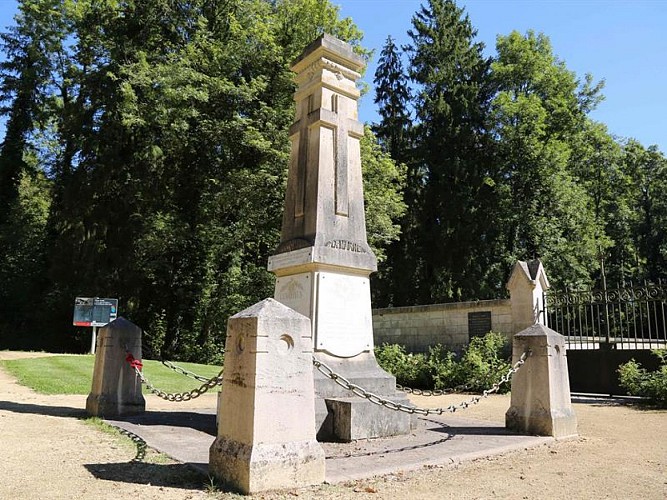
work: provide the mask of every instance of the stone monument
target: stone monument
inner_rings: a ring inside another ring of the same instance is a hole
[[[210,449],[209,470],[231,487],[248,494],[274,489],[305,486],[323,483],[325,471],[325,457],[315,433],[311,330],[309,319],[273,299],[267,299],[231,317],[228,323],[221,401],[218,410],[218,435]]]
[[[363,124],[358,121],[357,102],[360,95],[356,82],[365,63],[348,44],[326,34],[313,42],[293,64],[292,69],[296,74],[296,121],[289,130],[292,145],[280,245],[269,259],[268,269],[276,275],[275,299],[310,318],[312,323],[312,341],[316,357],[349,380],[377,394],[406,403],[406,399],[395,391],[395,379],[378,366],[373,353],[373,336],[369,275],[378,269],[376,259],[367,242],[360,154],[360,141],[364,132]],[[332,438],[346,440],[406,433],[410,431],[410,417],[373,406],[315,372],[317,439]]]
[[[145,402],[142,392],[142,385],[134,369],[128,360],[142,360],[141,329],[126,319],[119,317],[102,328],[98,337],[91,390],[86,401],[86,411],[90,416],[111,417],[139,414],[145,412]]]
[[[517,432],[551,436],[558,438],[567,438],[577,435],[577,420],[571,401],[565,341],[563,336],[541,324],[534,325],[516,334],[513,340],[513,359],[515,363],[525,351],[530,353],[525,364],[512,378],[511,395],[511,405],[506,414],[506,427]]]

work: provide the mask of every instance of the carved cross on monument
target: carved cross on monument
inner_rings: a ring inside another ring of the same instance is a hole
[[[351,50],[350,46],[325,34],[310,45],[292,67],[298,86],[296,94],[296,120],[289,130],[292,149],[280,245],[269,261],[269,269],[277,275],[276,299],[313,319],[314,347],[341,356],[353,356],[372,349],[372,334],[369,274],[376,270],[376,259],[367,243],[359,142],[364,132],[363,126],[357,119],[357,101],[360,93],[355,85],[365,62]],[[346,314],[345,308],[358,309],[358,314]],[[321,307],[322,300],[327,300],[327,307]]]
[[[330,247],[357,249],[352,252],[367,255],[363,262],[355,262],[353,267],[362,267],[374,271],[377,266],[366,240],[366,236],[359,142],[364,132],[363,125],[357,119],[357,102],[359,92],[355,85],[365,62],[351,50],[350,46],[325,34],[313,43],[293,65],[299,87],[296,93],[296,121],[289,130],[292,147],[280,245],[275,253],[280,254],[308,247],[321,248],[324,253]]]

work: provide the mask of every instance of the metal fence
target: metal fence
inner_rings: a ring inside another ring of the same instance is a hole
[[[545,311],[543,313],[547,326],[567,337],[567,349],[597,349],[608,347],[618,349],[654,349],[667,347],[667,286],[662,280],[655,284],[646,284],[642,286],[630,286],[612,289],[556,292],[548,292],[544,294]]]

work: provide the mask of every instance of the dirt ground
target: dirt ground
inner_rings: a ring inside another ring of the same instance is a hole
[[[451,467],[425,468],[419,471],[392,475],[338,485],[324,485],[308,489],[264,494],[257,498],[350,499],[443,499],[454,498],[479,499],[496,498],[519,499],[663,499],[667,498],[667,412],[597,401],[576,404],[580,438]],[[192,499],[241,498],[237,495],[222,492],[205,477],[149,449],[143,461],[133,461],[137,453],[136,445],[126,437],[110,434],[84,420],[85,396],[44,396],[19,385],[0,369],[0,499],[116,499],[126,497],[149,499]],[[502,423],[510,401],[507,396],[493,396],[466,411],[470,418]],[[458,401],[461,395],[434,398],[412,397],[413,403],[422,406],[445,406]],[[215,393],[183,404],[183,409],[215,406]],[[147,395],[147,408],[158,409],[172,404]],[[49,354],[0,352],[0,360]]]

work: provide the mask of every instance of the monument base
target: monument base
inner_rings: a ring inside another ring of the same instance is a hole
[[[209,458],[209,468],[226,481],[227,485],[246,494],[252,494],[265,491],[284,488],[297,488],[320,484],[324,481],[325,467],[325,459],[323,450],[315,440],[294,442],[247,444],[225,438],[218,437],[210,447]]]
[[[103,394],[91,394],[87,397],[86,404],[86,412],[90,415],[103,417],[107,418],[112,417],[128,416],[141,414],[145,412],[145,401],[142,396],[139,401],[131,401],[133,402],[124,401],[120,398]]]
[[[547,411],[534,411],[528,414],[521,408],[511,407],[506,414],[506,428],[512,430],[526,434],[533,434],[545,436],[553,436],[559,439],[564,439],[578,435],[577,426],[577,419],[574,411],[570,409],[566,409]]]
[[[367,400],[354,395],[314,368],[314,377],[316,398],[315,403],[317,441],[348,441],[408,434],[414,426],[414,417],[408,413],[392,410],[374,404]],[[397,392],[395,378],[380,367],[371,352],[365,352],[353,358],[342,359],[319,352],[315,357],[338,374],[367,391],[394,402],[411,405],[404,393]]]

